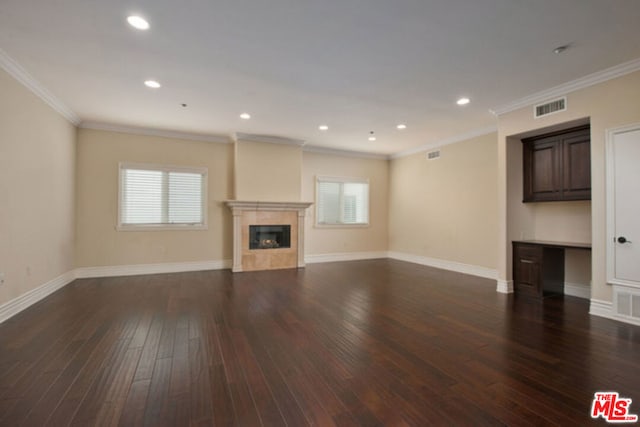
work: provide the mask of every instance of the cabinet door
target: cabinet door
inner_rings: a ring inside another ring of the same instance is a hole
[[[542,248],[537,246],[532,245],[514,244],[513,258],[514,289],[516,294],[523,295],[533,296],[537,297],[542,296],[542,279],[541,275],[542,265]]]
[[[524,172],[523,183],[523,201],[526,202],[558,200],[561,194],[560,161],[559,147],[557,138],[545,138],[545,139],[533,141],[525,141],[523,148],[523,168]]]
[[[564,137],[562,142],[563,170],[563,179],[562,200],[589,200],[591,196],[590,152],[590,134],[588,129],[579,132],[575,132]]]
[[[523,202],[534,202],[576,200],[589,200],[591,196],[590,151],[590,129],[587,125],[580,127],[539,136],[523,140]]]

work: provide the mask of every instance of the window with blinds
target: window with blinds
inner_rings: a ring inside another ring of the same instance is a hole
[[[203,168],[190,168],[137,164],[121,163],[120,168],[119,228],[123,229],[140,228],[206,228],[206,190],[207,170]]]
[[[326,177],[317,177],[316,186],[316,225],[367,225],[369,222],[369,185],[367,180],[348,178]]]

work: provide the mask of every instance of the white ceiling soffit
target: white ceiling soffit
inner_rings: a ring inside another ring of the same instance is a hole
[[[551,97],[547,89],[561,86],[563,94],[572,89],[564,85],[622,63],[632,71],[634,58],[640,58],[640,0],[539,0],[532,2],[500,0],[442,0],[389,2],[382,0],[333,0],[293,3],[289,0],[200,2],[183,3],[166,0],[138,0],[133,8],[127,0],[42,2],[34,0],[1,0],[0,5],[0,45],[5,53],[2,66],[73,123],[106,123],[145,129],[164,129],[198,135],[281,135],[326,149],[380,154],[405,153],[430,147],[468,135],[474,135],[497,124],[490,107],[500,114],[515,106],[514,98],[527,105]],[[125,20],[132,12],[143,15],[152,25],[146,33],[132,29]],[[155,91],[141,84],[148,79],[158,80],[163,86]],[[472,102],[460,108],[455,101],[466,95]],[[563,54],[554,54],[553,49],[564,44],[570,46]],[[238,118],[241,112],[251,113],[251,121]],[[328,125],[329,131],[319,131],[318,125]],[[403,131],[395,128],[399,123],[408,125]],[[377,140],[367,140],[373,130]],[[528,94],[543,94],[529,99]]]

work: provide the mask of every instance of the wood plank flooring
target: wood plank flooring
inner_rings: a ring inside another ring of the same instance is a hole
[[[222,271],[78,280],[0,326],[0,426],[78,426],[101,425],[142,426],[305,426],[544,425],[583,426],[595,422],[588,416],[594,392],[613,390],[632,400],[631,413],[640,413],[640,328],[588,315],[588,301],[570,297],[533,301],[495,293],[496,282],[392,260],[375,260],[308,265],[306,269],[234,274]]]

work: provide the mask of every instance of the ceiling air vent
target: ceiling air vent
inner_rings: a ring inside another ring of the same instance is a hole
[[[541,117],[566,110],[566,97],[563,97],[543,104],[539,104],[534,106],[534,117],[537,118]]]
[[[434,160],[439,158],[440,156],[440,150],[436,150],[428,152],[427,153],[427,159],[430,160]]]

